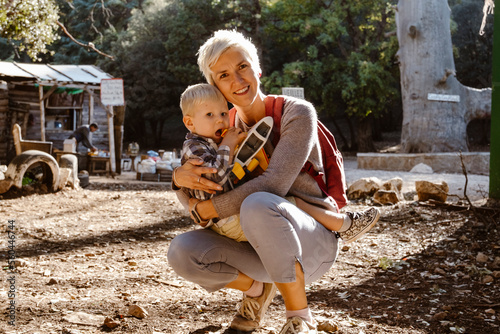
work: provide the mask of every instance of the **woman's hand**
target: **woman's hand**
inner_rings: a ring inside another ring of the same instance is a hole
[[[173,173],[173,177],[175,185],[179,187],[183,187],[191,189],[195,189],[204,191],[208,193],[214,194],[218,191],[222,190],[222,187],[218,184],[201,176],[203,174],[216,173],[217,169],[209,167],[201,167],[203,161],[199,159],[190,159],[183,165],[175,169]]]

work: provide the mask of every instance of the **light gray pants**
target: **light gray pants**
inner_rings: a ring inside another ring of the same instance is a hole
[[[177,236],[172,241],[167,255],[170,264],[177,274],[192,282],[196,283],[211,292],[220,289],[237,278],[239,271],[258,281],[286,283],[295,281],[295,260],[300,262],[305,274],[306,284],[315,281],[328,271],[335,261],[338,253],[338,241],[336,235],[322,226],[311,217],[283,198],[266,192],[258,192],[247,197],[242,204],[240,212],[241,225],[249,242],[238,242],[220,235],[209,229],[190,231]]]

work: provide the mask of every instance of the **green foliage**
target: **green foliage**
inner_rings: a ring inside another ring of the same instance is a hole
[[[394,56],[397,49],[397,41],[395,36],[385,37],[385,34],[395,29],[394,14],[386,0],[372,1],[368,3],[364,1],[315,1],[298,0],[294,1],[275,1],[266,12],[266,33],[276,47],[267,53],[268,61],[273,72],[262,82],[269,92],[279,93],[281,87],[287,85],[304,87],[307,99],[314,102],[319,111],[328,113],[343,112],[361,119],[371,115],[377,116],[385,112],[389,104],[398,99],[398,71]],[[280,62],[285,64],[280,69]]]
[[[0,37],[4,38],[12,42],[17,41],[14,45],[21,51],[26,51],[29,56],[34,60],[39,60],[39,54],[48,53],[47,46],[56,40],[58,36],[56,32],[57,28],[58,13],[58,9],[53,0],[0,0]]]
[[[127,29],[132,11],[136,8],[142,8],[144,0],[74,0],[70,1],[66,0],[56,0],[60,9],[60,19],[72,36],[77,40],[85,44],[89,42],[93,43],[98,50],[108,53],[111,48],[111,43],[117,38],[117,34]],[[64,64],[95,64],[102,61],[102,56],[91,50],[78,45],[63,33],[60,40],[52,45],[51,49],[57,51],[53,57],[45,60],[53,63]]]
[[[103,69],[124,80],[127,100],[126,133],[132,138],[144,142],[149,125],[155,136],[155,145],[160,145],[159,140],[164,122],[173,118],[182,127],[178,117],[180,115],[179,100],[181,94],[188,85],[204,81],[196,63],[196,54],[201,44],[209,38],[216,29],[231,28],[238,26],[255,27],[258,20],[258,13],[252,12],[256,8],[251,6],[251,1],[214,1],[179,0],[150,2],[144,5],[143,10],[136,10],[132,12],[127,31],[121,32],[112,44],[112,54],[116,56],[116,61],[104,61],[101,65]]]
[[[391,33],[396,30],[393,10],[389,0],[359,1],[334,0],[328,1],[296,0],[291,1],[273,1],[266,9],[263,21],[267,23],[264,30],[269,42],[265,49],[265,67],[272,72],[262,81],[267,92],[280,93],[282,86],[297,86],[304,87],[306,99],[314,103],[320,113],[334,116],[337,120],[341,114],[357,120],[358,124],[370,122],[372,118],[380,117],[399,102],[399,70],[395,57],[398,48],[396,35]],[[371,124],[358,125],[358,131],[368,135],[368,139],[358,134],[350,134],[357,139],[357,148],[362,151],[373,151],[371,132],[365,128]]]

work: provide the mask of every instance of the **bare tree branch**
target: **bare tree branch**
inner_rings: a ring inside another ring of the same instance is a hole
[[[87,44],[83,43],[82,43],[77,40],[71,35],[63,24],[59,21],[57,21],[57,23],[61,28],[66,35],[74,42],[78,45],[84,47],[90,48],[91,49],[97,53],[101,55],[109,58],[112,60],[114,60],[114,56],[110,55],[107,54],[97,49],[93,43],[89,42]]]

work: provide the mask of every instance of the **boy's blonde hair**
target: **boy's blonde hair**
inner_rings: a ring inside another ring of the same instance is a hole
[[[205,101],[212,101],[219,102],[223,103],[227,105],[227,101],[221,92],[216,87],[209,84],[205,84],[201,84],[191,85],[182,93],[180,101],[180,105],[182,112],[183,116],[192,116],[194,112],[199,105]]]
[[[256,46],[251,41],[242,34],[234,30],[217,30],[211,38],[206,41],[200,48],[198,52],[198,61],[199,68],[205,77],[208,83],[215,85],[214,81],[212,77],[212,72],[210,68],[215,64],[223,53],[230,48],[237,48],[246,55],[251,63],[252,67],[256,73],[262,73],[259,58]]]

